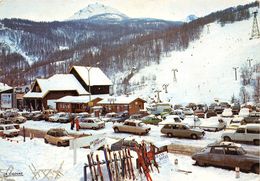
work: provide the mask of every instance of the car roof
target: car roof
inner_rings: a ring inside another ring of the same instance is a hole
[[[233,142],[223,141],[221,142],[213,143],[208,145],[208,147],[241,147],[241,145]]]
[[[130,122],[139,123],[143,121],[133,119],[130,119],[125,121],[126,122]]]

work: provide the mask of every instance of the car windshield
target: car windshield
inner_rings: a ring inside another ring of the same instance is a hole
[[[61,137],[64,136],[68,136],[68,132],[64,130],[65,131],[61,131],[57,132],[57,136]]]
[[[6,126],[6,130],[16,129],[15,128],[14,126]]]
[[[237,152],[242,155],[246,154],[247,152],[241,147],[237,149]]]
[[[98,119],[93,120],[96,122],[100,122],[102,120]]]

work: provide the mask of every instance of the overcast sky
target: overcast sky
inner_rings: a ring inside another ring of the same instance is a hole
[[[254,2],[251,0],[0,0],[0,18],[20,18],[33,20],[38,21],[45,21],[62,20],[66,19],[74,14],[74,13],[90,4],[97,2],[114,8],[131,17],[147,17],[163,19],[170,20],[181,20],[185,19],[188,15],[193,14],[199,17],[210,13],[214,11],[224,9],[231,6],[236,6],[241,4],[245,4],[249,2]]]

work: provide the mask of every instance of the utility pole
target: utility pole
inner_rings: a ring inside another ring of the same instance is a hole
[[[247,60],[249,64],[249,68],[251,68],[251,63],[253,60],[254,59],[250,59],[248,58]]]
[[[165,91],[165,93],[168,93],[167,89],[169,85],[170,84],[163,84],[162,86]]]
[[[91,102],[91,88],[90,75],[90,71],[93,67],[92,68],[89,64],[89,67],[86,67],[86,68],[88,72],[88,84],[89,88],[88,86],[89,96],[89,102]],[[99,62],[97,62],[96,65],[99,65]]]
[[[173,73],[173,81],[177,82],[176,73],[177,71],[178,73],[178,69],[173,69],[175,68],[172,69]]]
[[[253,22],[251,35],[250,40],[255,39],[256,39],[260,38],[260,34],[258,26],[257,17],[257,13],[259,12],[256,11],[252,13],[254,14],[254,17]]]
[[[240,67],[233,67],[233,68],[235,72],[235,80],[237,80],[237,69]]]
[[[162,91],[158,90],[153,91],[156,93],[157,93],[157,103],[161,102],[160,99],[160,95],[158,94]]]
[[[209,30],[210,25],[208,23],[207,25],[207,34],[211,33],[210,32],[210,28]]]

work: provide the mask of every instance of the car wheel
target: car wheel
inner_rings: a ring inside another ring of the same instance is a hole
[[[231,141],[231,138],[227,136],[225,136],[224,139],[224,141]]]
[[[252,170],[254,173],[259,174],[260,174],[260,169],[258,164],[254,164],[256,165],[253,165]]]
[[[196,165],[201,166],[205,166],[205,164],[201,161],[196,161]]]
[[[114,128],[114,132],[117,133],[119,133],[119,129],[118,128]]]
[[[61,145],[60,141],[59,143],[58,141],[57,146],[60,147]]]
[[[254,140],[253,143],[254,141],[254,145],[259,145],[260,143],[260,141],[258,140]]]
[[[191,137],[193,139],[197,139],[199,137],[195,134],[192,134]]]
[[[171,133],[167,133],[168,138],[169,137],[173,137],[173,134]]]
[[[47,139],[44,139],[44,141],[47,145],[48,143]]]

